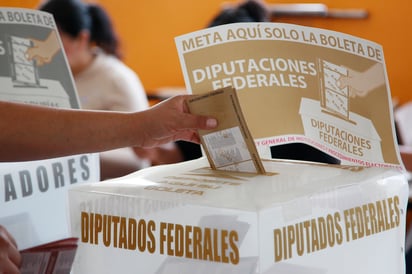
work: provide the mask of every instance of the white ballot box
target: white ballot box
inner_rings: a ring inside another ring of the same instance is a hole
[[[294,274],[298,273],[371,274],[400,274],[405,272],[404,250],[406,211],[408,196],[408,186],[406,178],[400,170],[390,168],[362,167],[308,163],[293,161],[263,160],[267,175],[215,171],[211,169],[206,158],[176,164],[148,168],[125,177],[107,181],[73,186],[69,191],[69,203],[72,234],[79,238],[79,245],[73,267],[73,273],[113,273],[200,274],[221,273],[252,274],[259,273]]]

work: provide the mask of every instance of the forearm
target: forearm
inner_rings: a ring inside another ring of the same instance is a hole
[[[102,116],[102,112],[70,110],[43,108],[28,106],[21,106],[17,104],[11,104],[1,103],[0,108],[0,113],[1,117],[14,117],[11,119],[0,119],[0,129],[2,133],[0,135],[0,161],[16,161],[49,158],[83,153],[96,152],[126,146],[136,145],[138,141],[131,138],[137,139],[138,135],[133,133],[136,128],[133,122],[136,118],[132,120],[132,116],[139,115],[114,112],[106,112]]]
[[[145,111],[131,113],[60,109],[47,108],[35,106],[10,103],[0,101],[0,161],[18,161],[39,159],[109,150],[116,148],[137,146],[149,148],[179,140],[199,142],[198,129],[205,130],[215,128],[218,120],[210,117],[189,114],[184,100],[189,96],[175,96]]]

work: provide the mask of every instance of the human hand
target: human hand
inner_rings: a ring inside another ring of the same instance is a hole
[[[173,143],[168,144],[157,147],[149,148],[133,147],[134,152],[138,157],[142,159],[149,160],[152,166],[160,165],[165,164],[171,164],[180,162],[184,161],[184,157],[178,146]]]
[[[192,96],[190,95],[178,95],[161,102],[147,110],[136,114],[141,116],[142,119],[137,121],[143,121],[139,124],[141,139],[138,146],[148,148],[157,146],[179,140],[183,140],[191,142],[200,143],[200,139],[197,130],[209,130],[215,128],[217,125],[217,121],[215,118],[191,114],[190,113],[186,104],[186,100]]]
[[[14,239],[8,231],[4,227],[0,225],[0,273],[6,273],[11,274],[20,273],[19,268],[21,261],[21,256],[17,248],[17,245]]]

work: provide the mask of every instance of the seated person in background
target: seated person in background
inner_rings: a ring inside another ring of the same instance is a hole
[[[102,7],[96,4],[90,4],[84,3],[79,0],[49,0],[41,4],[40,9],[53,14],[61,37],[66,55],[72,72],[82,108],[93,110],[120,111],[130,112],[143,110],[148,108],[149,104],[144,88],[137,74],[122,62],[119,50],[119,41],[108,15]],[[122,148],[108,151],[100,153],[101,180],[122,176],[151,165],[150,160],[138,156],[132,148]],[[175,145],[171,144],[166,145],[166,149],[171,151]],[[156,153],[156,149],[152,152],[148,149],[148,153]],[[172,160],[179,161],[180,157]]]
[[[229,7],[225,8],[212,19],[208,25],[210,27],[233,23],[246,22],[270,22],[270,13],[263,1],[255,0],[246,0],[239,3]]]

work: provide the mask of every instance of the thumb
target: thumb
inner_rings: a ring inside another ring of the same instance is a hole
[[[200,115],[191,114],[187,114],[185,119],[184,120],[183,125],[185,128],[192,129],[197,129],[208,130],[216,128],[218,124],[218,120],[213,117]]]

